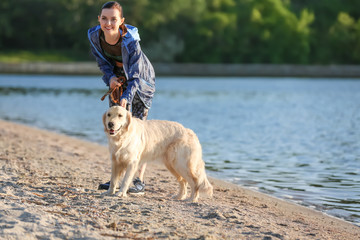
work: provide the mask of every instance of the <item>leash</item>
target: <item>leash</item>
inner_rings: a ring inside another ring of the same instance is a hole
[[[101,101],[102,101],[107,97],[105,96],[109,95],[113,103],[118,104],[121,102],[119,100],[123,93],[123,86],[126,81],[126,78],[123,76],[122,76],[117,79],[119,80],[117,80],[120,85],[116,87],[112,88],[110,88],[108,92],[104,93],[106,94],[102,96]]]

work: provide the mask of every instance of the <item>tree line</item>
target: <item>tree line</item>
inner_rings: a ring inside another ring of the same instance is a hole
[[[154,62],[236,63],[311,64],[360,64],[360,0],[328,0],[324,1],[304,0],[158,0],[118,0],[123,7],[126,23],[138,27],[141,37],[141,46],[149,57]],[[87,38],[87,29],[98,24],[97,17],[104,1],[94,0],[1,0],[0,5],[0,52],[23,50],[36,51],[53,51],[71,56],[75,60],[90,60],[89,45]]]

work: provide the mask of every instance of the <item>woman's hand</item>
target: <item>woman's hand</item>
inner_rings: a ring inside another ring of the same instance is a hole
[[[124,107],[125,108],[126,108],[127,102],[127,100],[125,99],[121,99],[120,104],[120,106]]]
[[[118,78],[116,77],[114,77],[110,79],[110,88],[113,89],[113,88],[121,86],[119,82],[118,83]]]
[[[122,85],[118,82],[118,78],[116,77],[114,77],[110,79],[110,88],[112,89],[118,87],[119,87]],[[120,103],[119,105],[125,108],[126,108],[127,102],[127,100],[125,99],[121,99]]]

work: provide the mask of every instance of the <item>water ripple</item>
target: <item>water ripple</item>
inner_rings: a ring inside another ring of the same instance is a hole
[[[314,208],[359,224],[360,218],[360,81],[352,80],[326,80],[258,78],[158,78],[156,92],[149,118],[171,120],[179,122],[195,131],[202,143],[203,155],[209,175],[223,179]],[[0,118],[23,123],[106,144],[106,138],[103,133],[101,116],[109,104],[99,98],[107,91],[100,77],[48,76],[32,76],[0,75]]]

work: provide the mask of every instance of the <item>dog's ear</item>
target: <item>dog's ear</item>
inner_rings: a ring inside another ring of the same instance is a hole
[[[127,116],[126,114],[127,122],[126,130],[129,131],[131,123],[132,123],[132,115],[130,111],[127,111]]]
[[[106,112],[105,112],[102,117],[103,124],[105,132],[107,130],[105,121],[106,119]]]

